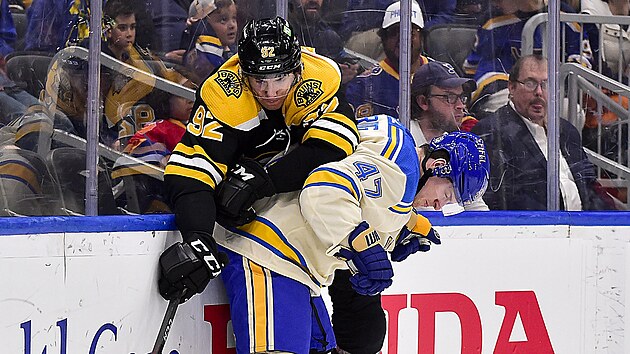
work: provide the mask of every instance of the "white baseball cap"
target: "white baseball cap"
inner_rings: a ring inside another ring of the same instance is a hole
[[[400,22],[400,1],[396,1],[387,7],[384,16],[382,26],[383,29],[390,27],[392,25]],[[412,1],[411,16],[411,22],[420,28],[424,28],[424,21],[421,9],[419,5],[416,1]]]

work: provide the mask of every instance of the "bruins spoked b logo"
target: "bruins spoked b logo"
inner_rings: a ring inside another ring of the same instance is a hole
[[[310,105],[323,95],[322,82],[317,80],[311,79],[307,79],[301,83],[295,92],[295,101],[297,106],[301,107],[305,107]]]
[[[222,89],[227,96],[234,96],[238,99],[242,93],[242,87],[238,75],[231,71],[225,70],[218,70],[215,80]]]

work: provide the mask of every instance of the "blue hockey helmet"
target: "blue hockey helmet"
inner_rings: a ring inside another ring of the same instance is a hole
[[[481,138],[474,134],[468,132],[456,131],[436,137],[429,142],[429,153],[426,157],[433,157],[440,154],[441,150],[449,155],[442,154],[445,158],[446,164],[434,167],[432,171],[431,175],[450,179],[454,186],[458,202],[463,205],[465,205],[479,198],[484,194],[488,184],[490,166],[487,156],[484,142]],[[425,166],[426,160],[421,165]]]

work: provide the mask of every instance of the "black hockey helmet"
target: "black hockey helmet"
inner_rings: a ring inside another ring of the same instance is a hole
[[[246,75],[257,76],[268,75],[292,72],[301,65],[301,51],[299,42],[293,30],[288,22],[279,16],[273,19],[250,20],[245,26],[238,44],[238,50],[239,60],[242,72]]]

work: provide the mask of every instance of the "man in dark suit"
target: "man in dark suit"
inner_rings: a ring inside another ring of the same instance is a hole
[[[491,183],[483,198],[491,210],[546,210],[547,196],[547,79],[547,59],[540,56],[533,55],[520,58],[513,67],[508,83],[509,103],[479,122],[471,131],[484,139],[491,163]],[[566,210],[599,210],[614,209],[614,204],[611,198],[601,190],[594,167],[588,160],[582,147],[580,135],[576,128],[564,119],[560,119],[560,179],[561,209]]]

